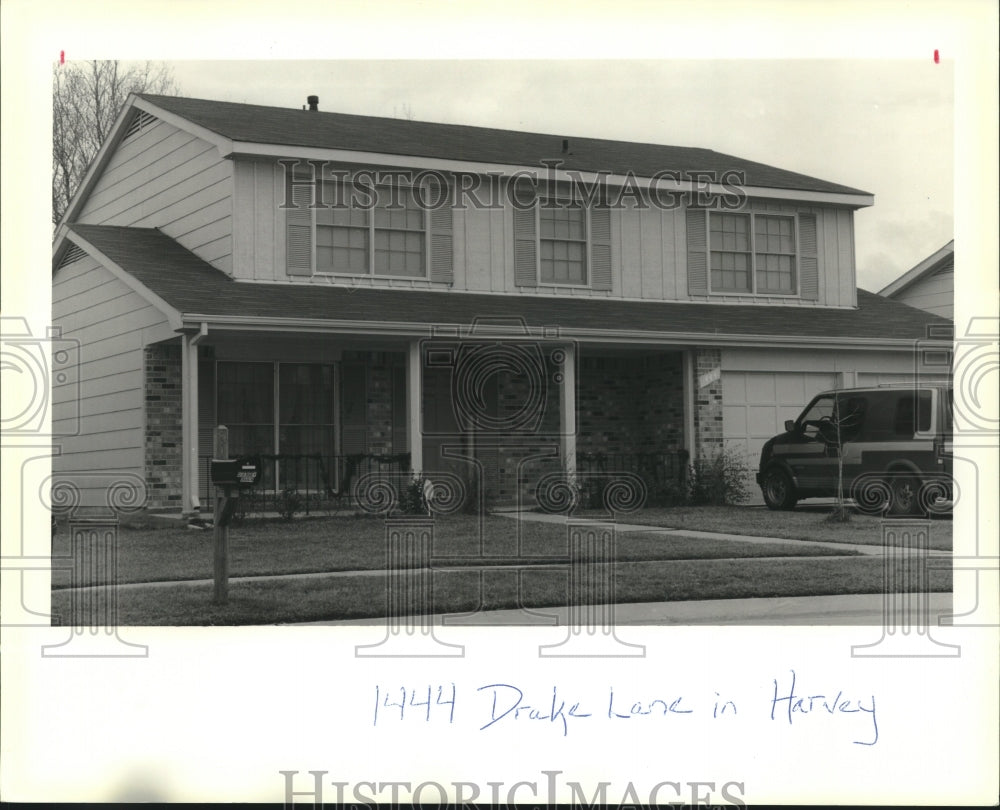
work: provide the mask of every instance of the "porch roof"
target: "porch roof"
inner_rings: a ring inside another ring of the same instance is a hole
[[[467,327],[476,319],[520,319],[529,327],[558,327],[561,336],[614,340],[627,336],[659,343],[680,342],[794,345],[797,339],[810,346],[824,340],[842,344],[893,345],[927,337],[927,326],[948,327],[949,320],[860,289],[857,309],[680,302],[629,301],[610,298],[577,298],[535,295],[488,294],[433,290],[359,288],[315,283],[262,283],[235,281],[156,229],[74,224],[69,227],[83,248],[107,258],[185,320],[240,322],[257,326],[296,323],[371,326],[373,331],[390,324],[424,335],[430,325]]]

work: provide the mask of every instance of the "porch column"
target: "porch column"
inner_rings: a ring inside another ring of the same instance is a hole
[[[191,337],[188,348],[189,355],[188,364],[188,376],[185,382],[186,389],[189,393],[186,399],[189,415],[189,464],[186,477],[190,491],[191,509],[196,512],[200,511],[199,482],[199,384],[198,343],[203,334],[199,334]]]
[[[198,492],[199,480],[198,435],[198,344],[202,334],[183,334],[181,349],[182,371],[182,474],[181,492],[182,513],[188,514],[200,511],[200,501]]]
[[[191,380],[190,365],[190,336],[182,333],[181,340],[181,390],[182,410],[181,414],[182,442],[181,502],[182,508],[182,514],[189,514],[194,511],[191,496],[191,489],[188,481],[191,467],[191,436],[192,432],[191,417],[191,402],[189,390]]]
[[[409,342],[406,371],[407,439],[411,462],[411,468],[415,476],[423,472],[423,459],[422,455],[423,445],[422,420],[421,416],[422,408],[422,367],[421,342],[418,338]]]
[[[564,358],[561,371],[562,375],[562,383],[560,387],[560,422],[561,454],[569,482],[575,483],[577,478],[576,457],[576,435],[577,431],[576,408],[576,351],[574,343],[563,346]]]
[[[689,456],[689,461],[694,463],[696,454],[695,429],[695,420],[694,415],[695,407],[694,384],[694,350],[683,350],[682,357],[682,371],[684,430],[684,444]]]

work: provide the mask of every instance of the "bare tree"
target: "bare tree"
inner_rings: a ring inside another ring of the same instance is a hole
[[[415,117],[410,104],[403,102],[398,109],[394,104],[393,111],[393,118],[401,118],[408,121],[414,121]]]
[[[844,476],[843,455],[844,443],[855,436],[864,416],[862,406],[856,401],[844,400],[839,394],[835,394],[835,404],[833,414],[829,417],[824,417],[820,425],[820,435],[827,444],[835,449],[837,456],[838,479],[837,484],[837,503],[834,511],[830,516],[831,522],[849,522],[851,515],[846,504],[846,496],[844,490]]]
[[[170,68],[164,64],[151,62],[131,63],[116,61],[67,62],[54,68],[53,83],[52,217],[54,225],[60,221],[90,164],[108,135],[112,125],[130,93],[176,94],[177,88]]]

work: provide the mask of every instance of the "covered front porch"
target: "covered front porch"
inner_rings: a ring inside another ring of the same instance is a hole
[[[414,477],[455,480],[470,508],[536,504],[540,486],[556,477],[577,485],[583,497],[598,499],[603,486],[622,473],[641,480],[651,497],[678,481],[697,452],[695,380],[698,348],[582,342],[563,339],[553,330],[528,330],[523,325],[427,332],[424,336],[389,337],[378,335],[202,327],[146,349],[146,474],[151,508],[195,512],[210,507],[212,489],[208,474],[213,428],[222,423],[229,429],[230,455],[260,456],[264,473],[253,495],[263,511],[280,511],[282,497],[295,492],[302,512],[357,506],[364,487],[377,483],[393,486],[398,495]],[[179,435],[170,427],[173,410],[179,418]]]

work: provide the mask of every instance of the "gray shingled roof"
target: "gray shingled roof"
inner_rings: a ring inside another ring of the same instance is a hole
[[[583,138],[567,134],[546,134],[272,107],[200,99],[142,94],[141,98],[231,140],[253,143],[349,150],[521,166],[541,166],[542,159],[560,159],[563,169],[637,175],[647,177],[666,170],[681,172],[712,171],[721,174],[729,170],[744,171],[747,186],[860,195],[871,193],[707,149]],[[564,138],[569,142],[568,154],[562,151]]]
[[[950,325],[948,320],[863,290],[858,290],[859,309],[840,309],[708,304],[684,302],[651,302],[469,293],[449,291],[398,290],[283,283],[240,283],[219,271],[156,229],[74,224],[70,228],[181,313],[215,316],[242,316],[406,323],[422,325],[469,325],[474,317],[520,317],[531,327],[558,326],[567,330],[633,330],[658,334],[703,334],[707,336],[751,336],[821,338],[916,339],[925,337],[928,324]]]

